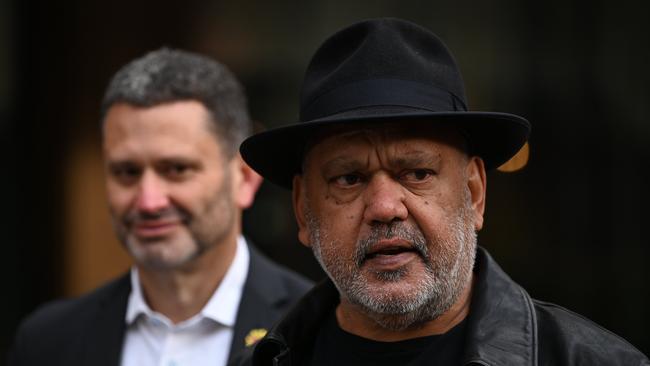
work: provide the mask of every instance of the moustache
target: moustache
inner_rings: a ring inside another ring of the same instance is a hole
[[[355,262],[359,268],[369,255],[372,249],[380,240],[389,239],[399,239],[407,242],[412,246],[409,248],[415,252],[426,262],[429,255],[429,250],[426,244],[426,240],[423,233],[418,227],[402,222],[395,222],[388,224],[377,224],[371,227],[371,231],[369,235],[358,242],[355,255]]]
[[[163,210],[152,212],[146,212],[135,210],[129,212],[124,216],[122,221],[128,226],[136,225],[140,223],[152,221],[178,221],[185,224],[189,222],[191,218],[191,215],[183,210],[175,207],[170,207]]]

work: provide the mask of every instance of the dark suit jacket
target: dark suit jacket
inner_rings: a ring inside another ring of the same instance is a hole
[[[121,359],[121,354],[126,327],[125,318],[126,307],[131,289],[129,274],[125,275],[80,298],[68,300],[60,300],[46,304],[25,320],[18,329],[13,347],[9,355],[9,366],[28,365],[58,365],[119,366]],[[244,339],[251,329],[260,328],[269,329],[311,286],[310,282],[296,274],[276,265],[250,246],[250,262],[249,271],[243,291],[235,326],[229,359],[245,348]]]

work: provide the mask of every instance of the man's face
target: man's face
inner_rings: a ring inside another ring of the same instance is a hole
[[[481,229],[485,188],[485,171],[480,158],[468,158],[458,147],[463,141],[451,131],[390,127],[343,132],[325,137],[312,147],[305,158],[305,174],[294,179],[294,204],[299,224],[299,237],[304,244],[310,245],[319,261],[339,289],[343,301],[358,307],[385,328],[400,330],[436,318],[451,307],[471,281],[476,242],[475,231]]]
[[[193,101],[181,101],[144,108],[123,104],[117,104],[111,107],[106,116],[104,128],[104,146],[108,199],[117,235],[139,265],[153,269],[171,269],[181,267],[210,248],[236,236],[239,223],[238,216],[240,212],[235,197],[237,190],[234,178],[237,174],[236,159],[227,159],[214,134],[209,128],[209,114],[201,103]]]

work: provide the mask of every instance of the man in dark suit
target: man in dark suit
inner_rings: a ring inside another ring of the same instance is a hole
[[[78,299],[58,301],[45,305],[24,321],[17,333],[9,365],[223,365],[240,350],[255,343],[265,332],[310,285],[305,279],[271,262],[249,246],[241,232],[241,212],[252,204],[261,179],[240,157],[237,148],[251,130],[244,94],[238,81],[224,66],[203,56],[176,50],[161,49],[129,63],[114,76],[105,94],[102,107],[103,147],[105,160],[108,201],[117,235],[135,263],[130,273]]]

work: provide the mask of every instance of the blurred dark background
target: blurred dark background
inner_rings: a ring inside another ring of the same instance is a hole
[[[649,216],[650,100],[648,12],[642,0],[594,1],[557,0],[423,1],[273,1],[251,0],[227,1],[40,1],[1,0],[0,7],[0,146],[3,159],[0,192],[5,199],[0,220],[3,252],[0,357],[4,356],[19,320],[49,298],[79,294],[127,268],[128,262],[113,238],[104,204],[98,122],[99,102],[109,77],[122,65],[146,52],[165,45],[205,53],[227,64],[246,86],[253,118],[268,127],[295,121],[300,80],[310,56],[325,37],[356,20],[380,16],[395,16],[415,21],[439,34],[455,54],[463,72],[471,109],[503,111],[523,115],[533,123],[530,161],[524,170],[510,174],[495,172],[489,174],[486,225],[478,237],[511,276],[537,298],[558,303],[588,317],[629,340],[646,354],[650,354],[650,313],[650,252],[646,230]],[[297,243],[288,193],[266,182],[253,209],[246,213],[245,230],[267,255],[316,279],[323,275],[308,251]]]

